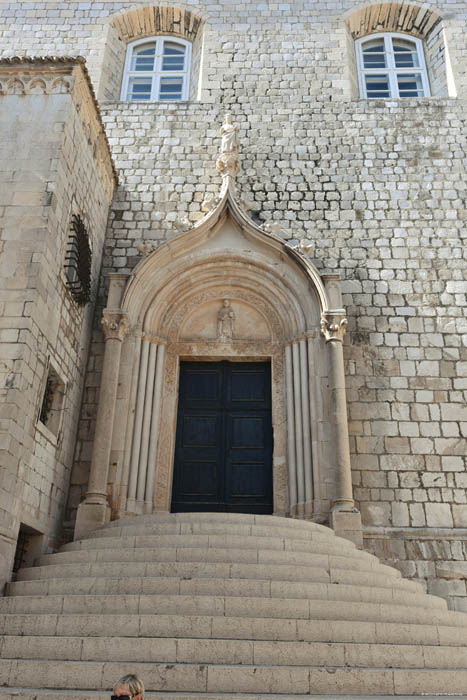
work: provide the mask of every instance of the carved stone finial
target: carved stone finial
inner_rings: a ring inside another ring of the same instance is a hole
[[[118,311],[116,312],[110,312],[104,311],[101,323],[106,341],[112,339],[123,341],[129,329],[129,320],[126,314]]]
[[[345,334],[348,321],[343,311],[329,311],[321,313],[321,331],[327,342],[342,342]]]
[[[231,306],[230,300],[224,298],[223,305],[218,313],[217,320],[217,331],[218,341],[223,343],[232,341],[234,326],[235,314]]]
[[[148,241],[144,243],[136,246],[137,249],[145,258],[157,249],[157,245],[153,242],[152,241]]]
[[[220,133],[222,137],[220,153],[216,163],[217,172],[223,175],[234,177],[237,175],[240,169],[239,154],[238,156],[239,148],[237,133],[238,135],[238,128],[232,125],[231,116],[228,112],[225,117],[225,121],[220,130]]]
[[[192,225],[190,221],[186,215],[182,217],[181,217],[173,222],[174,227],[181,233],[185,232],[186,231],[191,228],[192,228]]]
[[[208,213],[214,209],[219,201],[219,197],[211,192],[207,192],[203,201],[201,205],[201,211]]]

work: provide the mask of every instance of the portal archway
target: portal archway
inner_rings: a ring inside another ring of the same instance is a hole
[[[273,438],[273,510],[276,514],[325,520],[343,512],[348,520],[354,513],[351,483],[342,346],[346,323],[341,301],[338,274],[321,277],[307,259],[274,236],[257,227],[239,206],[230,174],[226,174],[217,206],[196,226],[146,255],[128,280],[120,274],[112,274],[109,299],[103,322],[107,335],[104,374],[109,385],[99,406],[89,492],[78,513],[77,534],[86,526],[86,511],[100,518],[108,517],[107,488],[110,461],[112,465],[112,487],[113,517],[171,509],[172,487],[180,362],[185,361],[266,361],[271,363],[271,403]],[[225,306],[231,315],[226,319]]]

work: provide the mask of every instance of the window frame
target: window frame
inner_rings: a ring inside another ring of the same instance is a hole
[[[147,37],[130,42],[127,47],[126,57],[124,67],[120,100],[133,103],[158,102],[166,103],[188,101],[190,82],[192,47],[192,42],[173,35],[157,35]],[[185,67],[183,71],[163,71],[161,67],[162,66],[163,44],[167,41],[171,43],[178,44],[185,48]],[[145,44],[151,44],[155,42],[155,56],[154,69],[151,71],[131,71],[131,63],[134,49]],[[183,76],[182,91],[182,95],[180,99],[160,99],[160,83],[161,77],[179,77]],[[128,94],[129,82],[132,77],[136,77],[151,78],[151,95],[149,99],[139,100],[129,99]]]
[[[355,44],[358,79],[361,99],[414,99],[400,96],[397,79],[397,75],[404,74],[416,74],[420,76],[423,94],[415,99],[422,99],[431,96],[430,88],[422,40],[408,34],[389,32],[379,32],[381,33],[370,34],[356,40]],[[394,58],[393,39],[407,41],[413,43],[416,49],[420,67],[397,67]],[[363,48],[366,43],[376,39],[383,39],[384,45],[384,53],[388,65],[383,68],[364,68]],[[387,74],[390,93],[389,97],[373,97],[367,95],[366,76]]]

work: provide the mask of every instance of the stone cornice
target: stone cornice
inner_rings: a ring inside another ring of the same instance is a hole
[[[54,94],[73,93],[75,80],[65,80],[64,76],[72,76],[77,71],[81,72],[94,109],[100,132],[99,136],[103,139],[108,155],[115,186],[118,186],[118,178],[104,126],[101,113],[87,68],[85,59],[81,56],[74,57],[68,56],[43,56],[39,57],[25,56],[13,56],[0,58],[0,95],[20,94]]]

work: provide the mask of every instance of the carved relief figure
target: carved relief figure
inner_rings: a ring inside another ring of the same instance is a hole
[[[217,320],[217,333],[219,342],[227,342],[231,340],[233,336],[233,330],[235,318],[235,313],[231,307],[231,303],[228,299],[224,299],[222,308],[219,310]]]

